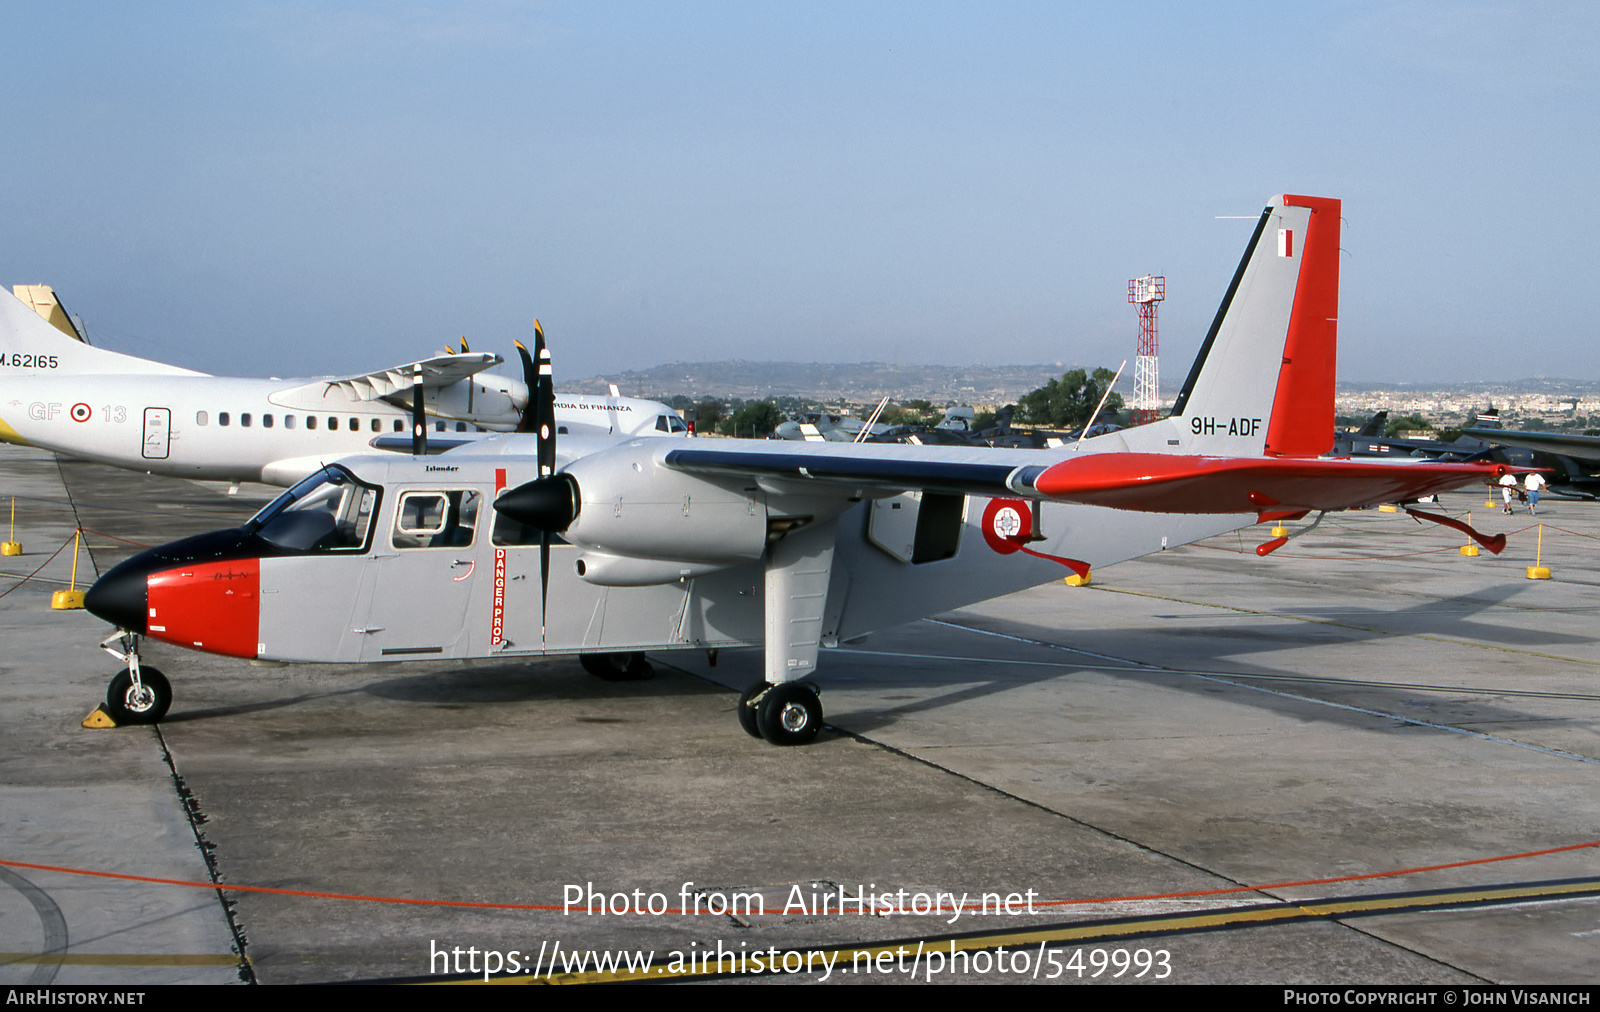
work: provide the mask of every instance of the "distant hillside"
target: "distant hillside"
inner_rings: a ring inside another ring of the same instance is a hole
[[[1069,366],[1058,364],[995,366],[898,365],[883,363],[856,363],[840,364],[737,361],[666,364],[645,370],[623,372],[558,384],[563,391],[578,393],[604,393],[612,382],[626,395],[661,399],[674,396],[758,399],[788,395],[818,401],[872,402],[888,395],[896,400],[925,399],[935,403],[953,402],[995,406],[1007,403],[1061,375]]]

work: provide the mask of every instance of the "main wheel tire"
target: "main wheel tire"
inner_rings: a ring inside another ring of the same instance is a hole
[[[756,710],[757,724],[763,738],[771,744],[782,746],[804,745],[814,740],[822,728],[823,712],[819,697],[814,687],[805,683],[781,683],[771,687]]]
[[[616,682],[648,680],[654,676],[654,670],[642,653],[601,653],[601,654],[580,654],[580,663],[585,671],[603,680]]]
[[[751,703],[755,696],[768,688],[768,683],[760,681],[751,685],[740,695],[736,710],[739,723],[742,729],[753,738],[761,739],[763,735],[758,725],[757,710]]]
[[[166,715],[172,700],[172,692],[169,682],[157,668],[141,666],[141,687],[135,688],[130,672],[124,670],[112,679],[108,688],[105,707],[113,721],[119,725],[158,723]]]

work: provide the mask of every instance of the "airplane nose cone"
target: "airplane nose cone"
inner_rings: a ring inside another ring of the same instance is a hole
[[[84,606],[87,611],[119,628],[143,634],[146,630],[148,612],[147,593],[147,569],[117,566],[99,579],[85,594]]]

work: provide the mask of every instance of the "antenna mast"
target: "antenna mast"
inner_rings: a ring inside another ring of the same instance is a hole
[[[1139,307],[1139,326],[1132,421],[1134,425],[1142,425],[1156,420],[1159,416],[1159,379],[1157,333],[1157,304],[1165,298],[1165,276],[1146,276],[1129,281],[1129,302]]]

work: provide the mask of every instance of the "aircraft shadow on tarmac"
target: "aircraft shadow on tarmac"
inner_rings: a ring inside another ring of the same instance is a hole
[[[1351,608],[1303,610],[1321,621],[1298,622],[1287,612],[1281,621],[1240,615],[1241,621],[1197,627],[1150,626],[1120,630],[1084,629],[1064,638],[1059,629],[1022,622],[985,619],[980,627],[1041,644],[1037,647],[1017,643],[1019,657],[973,656],[966,665],[944,654],[932,670],[914,652],[836,651],[818,679],[823,688],[843,682],[853,688],[916,689],[903,705],[850,711],[833,695],[828,721],[862,734],[882,729],[911,714],[932,712],[1025,686],[1088,674],[1133,680],[1211,696],[1225,689],[1217,680],[1235,678],[1242,685],[1275,691],[1233,691],[1233,700],[1301,720],[1370,728],[1373,716],[1339,706],[1308,707],[1307,698],[1392,713],[1403,725],[1428,729],[1418,722],[1514,725],[1535,721],[1546,727],[1568,722],[1506,704],[1519,691],[1515,685],[1454,687],[1448,668],[1413,685],[1398,680],[1358,678],[1340,669],[1321,676],[1248,661],[1247,656],[1316,646],[1353,644],[1396,635],[1418,634],[1532,646],[1594,642],[1590,639],[1470,622],[1470,616],[1514,597],[1524,589],[1514,584],[1419,604],[1399,611]],[[1140,666],[1137,661],[1150,643],[1181,638],[1184,667]],[[1540,693],[1566,699],[1600,699],[1600,695]],[[925,691],[947,685],[954,690],[927,699]],[[1085,654],[1128,659],[1134,663],[1098,659]],[[951,672],[948,677],[929,677],[934,670]]]

